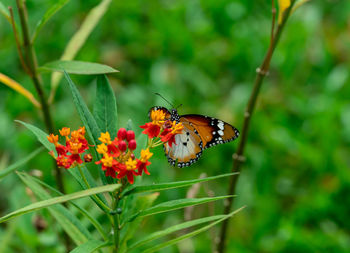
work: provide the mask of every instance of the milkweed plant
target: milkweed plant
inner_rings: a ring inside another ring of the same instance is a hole
[[[135,131],[128,126],[122,127],[117,127],[117,110],[116,99],[106,76],[102,75],[98,76],[94,113],[91,113],[69,75],[65,72],[65,77],[73,97],[73,101],[83,124],[80,128],[74,130],[67,126],[59,129],[57,133],[47,133],[28,123],[20,122],[36,135],[38,139],[48,150],[48,154],[54,159],[57,166],[73,176],[82,190],[78,192],[64,194],[49,186],[39,179],[24,172],[18,172],[19,177],[33,192],[41,201],[32,204],[1,217],[0,222],[4,222],[17,216],[44,208],[49,208],[50,212],[76,245],[74,252],[91,252],[98,249],[108,252],[157,252],[161,249],[205,231],[222,221],[229,218],[239,210],[234,211],[227,215],[215,215],[185,222],[160,230],[141,238],[137,238],[137,231],[143,220],[150,216],[196,205],[203,204],[232,197],[226,196],[176,199],[154,204],[161,191],[172,190],[182,187],[189,187],[194,184],[230,176],[234,173],[184,181],[157,183],[146,185],[142,183],[142,176],[152,176],[152,171],[160,169],[152,166],[152,159],[155,148],[166,143],[170,146],[175,145],[175,136],[183,131],[182,123],[166,119],[164,112],[160,110],[150,112],[149,121],[139,127],[141,131],[140,136],[135,136]],[[72,200],[89,196],[91,200],[107,218],[108,223],[101,224],[97,218]],[[81,214],[87,218],[99,234],[99,237],[93,236],[83,225],[70,209],[70,204],[79,210]],[[187,229],[181,236],[168,237],[172,234]],[[155,245],[153,241],[163,237],[163,242]],[[99,178],[94,178],[94,171],[98,171]],[[68,202],[68,206],[61,203]],[[45,191],[49,190],[50,194]]]
[[[13,171],[19,164],[23,164],[39,153],[44,147],[55,163],[54,173],[58,190],[36,177],[25,172],[16,173],[38,201],[0,217],[0,224],[19,216],[46,208],[65,233],[64,237],[67,251],[71,248],[73,253],[102,252],[155,252],[206,231],[223,221],[219,243],[218,252],[224,252],[224,248],[228,219],[243,208],[230,212],[233,195],[211,197],[174,199],[163,202],[156,200],[163,190],[175,190],[182,187],[190,187],[195,184],[225,177],[230,177],[230,192],[234,192],[235,172],[221,175],[184,181],[169,182],[165,177],[163,183],[144,184],[142,178],[146,176],[151,178],[153,171],[162,169],[151,163],[156,151],[155,147],[165,144],[169,146],[176,145],[175,136],[183,131],[183,124],[168,119],[161,110],[151,111],[148,121],[145,114],[145,122],[138,130],[132,129],[131,124],[118,127],[116,98],[105,74],[118,71],[105,65],[95,63],[61,60],[47,63],[39,68],[34,48],[35,40],[43,26],[67,1],[61,1],[44,15],[30,36],[26,6],[24,1],[16,0],[23,37],[23,43],[17,35],[17,26],[11,6],[8,10],[0,3],[0,12],[12,26],[20,62],[24,70],[32,80],[41,101],[36,100],[32,94],[17,82],[0,72],[0,81],[4,84],[20,93],[42,112],[47,132],[27,123],[18,121],[34,134],[43,146],[4,171],[0,173],[0,179]],[[63,72],[82,124],[80,128],[72,130],[69,124],[55,132],[50,109],[61,76],[57,73],[53,73],[49,100],[45,97],[41,75],[42,71]],[[224,214],[214,215],[187,221],[168,227],[157,229],[146,236],[140,236],[138,232],[148,217],[175,210],[216,201],[227,200]],[[276,11],[272,0],[273,19],[272,24],[272,38],[267,56],[262,65],[257,71],[256,87],[262,84],[263,77],[267,73],[272,54],[288,16],[306,1],[279,0],[277,31],[274,35]],[[98,74],[96,95],[93,113],[90,111],[68,73],[81,74]],[[86,15],[92,20],[80,28],[89,30],[79,34],[89,34],[107,9],[111,0],[104,0],[91,11],[101,15]],[[72,177],[80,190],[76,192],[67,192],[63,186],[62,171]],[[91,203],[88,209],[73,200],[86,197]],[[81,38],[75,35],[70,44],[80,44]],[[243,153],[245,138],[242,139],[238,154]],[[75,55],[81,46],[71,49],[70,54]],[[259,88],[254,88],[252,96],[256,99]],[[248,127],[244,125],[243,132],[247,131]],[[57,231],[59,237],[63,232]],[[93,207],[99,210],[99,215]],[[24,58],[22,51],[26,53]]]

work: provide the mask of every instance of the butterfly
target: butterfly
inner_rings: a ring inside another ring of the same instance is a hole
[[[161,110],[166,115],[165,119],[173,121],[177,123],[181,122],[184,127],[182,133],[175,135],[175,145],[169,146],[168,143],[164,143],[164,150],[169,162],[172,166],[176,165],[180,168],[189,166],[196,162],[201,156],[204,149],[235,140],[239,135],[239,131],[231,125],[221,120],[208,116],[193,114],[183,115],[179,115],[176,109],[172,109],[169,111],[166,107],[155,106],[150,109],[149,116],[150,117],[152,111],[157,110]]]

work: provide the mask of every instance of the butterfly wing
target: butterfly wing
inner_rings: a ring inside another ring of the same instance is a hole
[[[175,136],[175,143],[170,147],[167,142],[164,145],[164,150],[170,164],[175,166],[176,162],[178,167],[184,167],[189,166],[197,161],[200,157],[202,153],[203,145],[202,140],[194,126],[190,122],[184,121],[182,123],[184,127],[182,133]]]
[[[201,138],[203,145],[204,149],[220,144],[229,142],[235,140],[239,136],[239,132],[236,128],[229,124],[221,120],[211,117],[200,115],[192,114],[188,114],[190,115],[185,115],[181,116],[180,121],[183,122],[190,122],[191,124],[196,130]]]

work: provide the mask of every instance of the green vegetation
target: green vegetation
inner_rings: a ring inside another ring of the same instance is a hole
[[[350,199],[350,67],[349,0],[333,1],[309,1],[295,11],[288,21],[272,58],[269,74],[265,79],[253,115],[245,151],[246,162],[243,164],[236,189],[233,211],[243,206],[248,206],[230,218],[226,252],[350,252]],[[271,12],[270,1],[216,0],[179,0],[79,1],[27,1],[30,34],[37,30],[33,38],[44,89],[51,102],[51,116],[57,129],[67,125],[74,129],[82,125],[74,105],[67,81],[59,75],[43,71],[58,67],[54,62],[61,60],[87,61],[101,64],[95,73],[112,72],[107,76],[115,94],[118,110],[118,127],[132,126],[137,136],[142,132],[139,126],[148,121],[148,109],[155,105],[170,106],[154,93],[158,92],[176,105],[183,104],[178,110],[180,114],[203,114],[219,118],[242,130],[245,108],[252,90],[257,68],[262,62],[270,42]],[[37,176],[48,185],[58,189],[51,156],[37,149],[42,146],[28,129],[14,120],[18,120],[46,129],[41,111],[22,95],[0,83],[0,217],[38,201],[59,195],[51,189],[48,193],[30,175]],[[83,226],[68,244],[68,248],[73,249],[77,242],[86,242],[74,252],[83,252],[90,247],[101,248],[109,245],[99,239],[111,232],[99,229],[107,220],[102,211],[87,197],[74,201],[82,210],[73,205],[58,205],[22,216],[0,225],[0,252],[65,252],[67,244],[63,231],[73,234],[70,228],[77,217]],[[147,243],[147,238],[158,238],[160,232],[165,238],[146,244],[142,249],[163,253],[180,252],[210,252],[215,236],[219,234],[220,223],[195,237],[158,251],[158,247],[190,232],[196,233],[198,226],[188,230],[192,223],[183,226],[187,231],[178,231],[174,226],[183,222],[185,217],[208,226],[229,217],[223,215],[223,201],[218,200],[193,207],[147,217],[137,228],[128,228],[127,232],[137,230],[129,246]],[[149,169],[151,176],[142,176],[142,185],[159,184],[197,179],[203,173],[210,177],[232,172],[232,154],[236,151],[239,140],[204,151],[201,159],[189,168],[174,168],[169,165],[161,147],[155,149]],[[0,73],[17,81],[40,101],[32,82],[21,66],[12,29],[7,19],[0,15]],[[76,75],[68,71],[91,111],[96,102],[96,75]],[[203,182],[198,190],[190,189],[194,199],[227,195],[229,177]],[[154,195],[133,195],[136,201],[159,204],[163,202],[186,198],[189,188],[184,187],[160,192],[158,198]],[[71,175],[78,172],[62,171],[66,193],[72,194],[83,190]],[[8,13],[7,6],[12,6],[20,38],[20,22],[14,1],[1,0],[0,13]],[[63,217],[67,213],[74,218],[59,223],[52,217]],[[25,187],[29,182],[40,190],[40,196]],[[87,166],[92,176],[97,178],[100,172],[93,166]],[[93,225],[85,210],[89,211],[98,222]],[[54,14],[50,19],[37,22],[50,14]],[[53,6],[58,9],[45,14]],[[116,74],[106,66],[119,70]],[[80,37],[73,37],[80,28]],[[76,69],[80,73],[87,69]],[[13,170],[26,172],[17,174]],[[124,217],[135,215],[131,212]],[[142,187],[133,191],[143,191]]]

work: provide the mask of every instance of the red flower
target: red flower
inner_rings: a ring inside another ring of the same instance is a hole
[[[140,127],[140,128],[145,129],[142,133],[147,134],[150,139],[155,137],[159,137],[158,136],[160,132],[160,128],[161,130],[160,126],[157,125],[152,123],[146,123],[145,125],[141,126]]]
[[[168,144],[171,148],[172,146],[172,144],[175,143],[175,135],[177,134],[173,134],[171,129],[169,128],[167,128],[161,133],[160,138],[161,136],[161,141],[164,142],[168,142]]]

